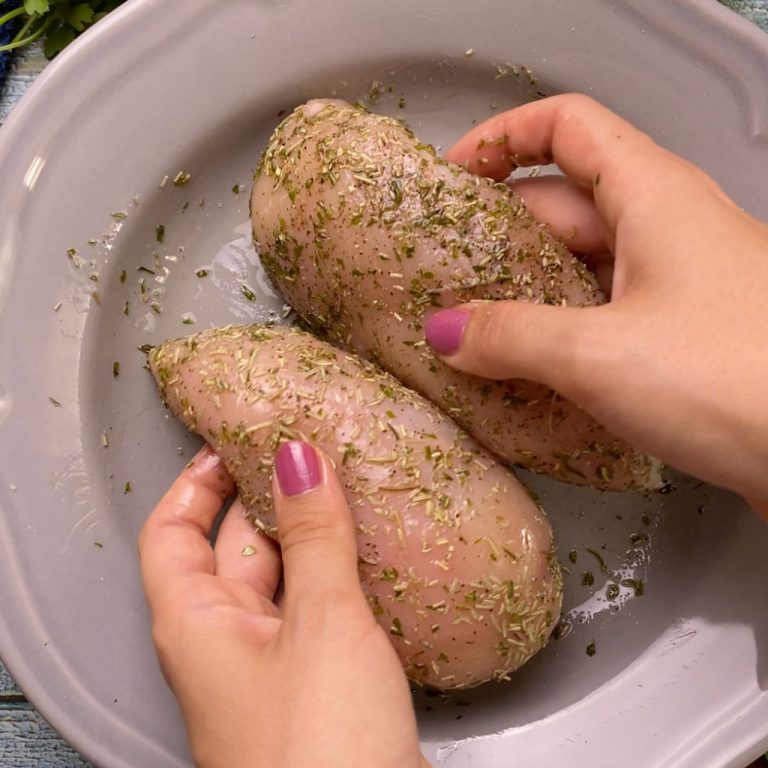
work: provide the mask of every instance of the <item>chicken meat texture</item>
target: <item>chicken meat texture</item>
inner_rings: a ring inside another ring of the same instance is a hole
[[[314,332],[375,362],[432,401],[500,459],[576,484],[611,490],[656,488],[660,483],[658,464],[608,432],[577,406],[542,385],[526,381],[490,382],[449,369],[426,345],[423,328],[426,312],[474,300],[511,299],[555,305],[590,306],[605,301],[593,274],[528,213],[523,203],[503,185],[473,175],[439,158],[431,146],[419,142],[401,121],[373,114],[341,101],[315,100],[297,108],[275,130],[256,170],[251,205],[254,238],[271,281]]]
[[[562,582],[549,522],[538,504],[512,474],[433,405],[372,364],[297,329],[259,326],[230,326],[167,342],[150,351],[149,365],[166,405],[185,425],[205,438],[222,458],[254,523],[271,536],[277,536],[270,493],[273,457],[281,441],[302,438],[326,452],[335,463],[356,521],[361,582],[377,621],[390,636],[410,680],[440,689],[467,688],[492,679],[504,679],[544,646],[560,614]]]

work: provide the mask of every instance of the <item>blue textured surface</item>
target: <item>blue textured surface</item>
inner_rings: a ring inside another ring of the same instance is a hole
[[[9,43],[17,32],[21,25],[21,21],[17,18],[0,27],[0,46]],[[0,52],[0,91],[2,90],[10,65],[12,53],[8,52]],[[4,0],[0,5],[0,17],[20,6],[20,0]]]

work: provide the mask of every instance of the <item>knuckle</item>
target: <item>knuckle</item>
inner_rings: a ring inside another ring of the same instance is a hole
[[[514,338],[519,324],[519,314],[513,302],[503,301],[482,306],[475,312],[476,318],[473,339],[473,346],[484,356],[495,356],[509,344],[509,339]]]
[[[514,301],[500,301],[477,308],[473,331],[470,341],[470,348],[477,370],[485,377],[498,379],[509,378],[516,374],[517,368],[521,363],[520,354],[521,349],[528,346],[529,341],[537,331],[530,318],[530,313],[526,311],[527,306]]]
[[[329,541],[338,538],[343,532],[343,521],[340,515],[327,500],[318,499],[315,494],[310,493],[303,496],[291,498],[289,510],[284,510],[278,521],[280,529],[280,543],[283,551],[292,547],[301,547],[321,541]]]
[[[573,92],[575,93],[565,94],[563,97],[570,111],[581,113],[586,110],[591,110],[597,107],[603,108],[595,99],[583,93]]]

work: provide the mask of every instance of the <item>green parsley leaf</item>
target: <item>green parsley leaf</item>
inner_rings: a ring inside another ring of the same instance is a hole
[[[49,0],[24,0],[24,10],[29,15],[41,15],[49,12],[50,8]]]
[[[14,39],[0,47],[0,52],[22,48],[40,39],[44,39],[44,52],[48,58],[53,58],[80,34],[120,5],[125,0],[89,0],[85,3],[74,0],[24,0],[20,7],[0,16],[0,24],[12,18],[19,18],[22,22],[19,31]]]
[[[92,22],[94,14],[94,10],[88,3],[82,3],[64,11],[67,24],[77,32],[81,32]]]

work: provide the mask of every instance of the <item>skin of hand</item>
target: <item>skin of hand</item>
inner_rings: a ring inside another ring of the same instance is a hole
[[[546,384],[574,401],[615,433],[644,451],[681,470],[744,495],[757,511],[768,516],[768,226],[741,211],[703,171],[664,149],[620,117],[586,96],[571,93],[531,103],[501,114],[476,127],[449,150],[446,158],[480,174],[502,181],[517,167],[555,162],[565,175],[514,181],[513,186],[536,218],[543,221],[596,271],[611,299],[600,307],[578,308],[501,301],[471,304],[434,313],[426,322],[426,339],[454,368],[490,379],[525,378]]]
[[[153,635],[163,672],[182,708],[196,765],[202,768],[336,768],[429,768],[420,754],[415,717],[406,678],[388,638],[376,622],[358,581],[355,526],[330,461],[306,443],[293,442],[282,445],[276,454],[273,495],[282,553],[283,595],[275,602],[281,575],[281,551],[275,543],[252,526],[237,500],[225,515],[214,546],[208,541],[213,524],[235,486],[218,458],[207,445],[184,470],[143,526],[139,546],[143,580],[153,619]]]

